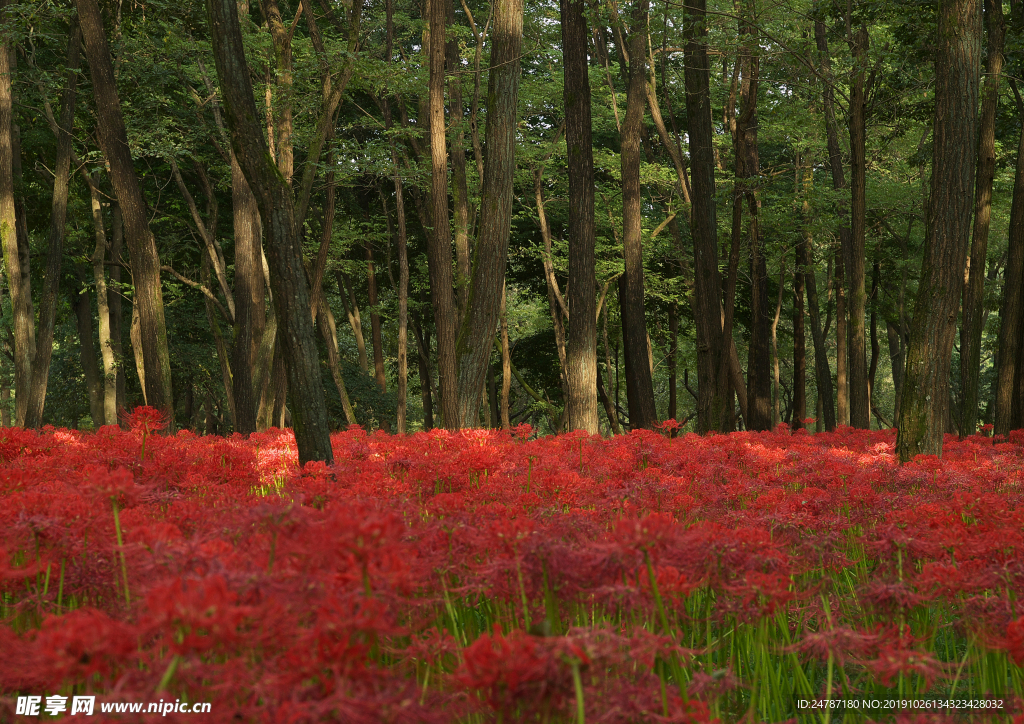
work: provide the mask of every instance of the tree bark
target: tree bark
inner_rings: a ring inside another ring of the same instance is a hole
[[[122,212],[131,261],[132,277],[139,317],[139,325],[145,374],[147,404],[161,410],[169,421],[169,429],[173,430],[173,398],[170,363],[160,273],[160,260],[153,235],[147,221],[147,208],[131,157],[108,45],[97,0],[76,0],[92,82],[100,144],[109,165],[111,180]]]
[[[568,220],[569,265],[568,276],[568,307],[570,319],[566,347],[566,430],[584,430],[592,435],[599,433],[597,386],[597,320],[595,294],[595,198],[590,85],[587,47],[589,43],[584,0],[560,0],[560,12],[563,49],[564,100],[569,193]]]
[[[836,423],[832,383],[825,341],[827,332],[822,328],[815,270],[812,252],[812,239],[810,230],[811,216],[809,197],[813,176],[810,168],[805,168],[803,178],[803,187],[802,216],[804,227],[797,249],[807,295],[808,316],[810,316],[812,340],[814,351],[816,395],[816,431],[822,426],[828,431],[834,430]]]
[[[5,34],[0,45],[0,232],[13,317],[11,325],[14,339],[14,368],[15,426],[24,427],[28,407],[32,377],[32,365],[35,355],[35,325],[30,283],[30,270],[19,248],[17,228],[18,224],[14,192],[15,186],[14,172],[16,147],[13,112],[12,79],[14,47],[10,36]],[[7,20],[5,8],[9,0],[0,3],[0,19]]]
[[[503,288],[501,297],[500,320],[500,330],[502,373],[502,383],[500,409],[501,428],[506,432],[510,431],[509,406],[509,401],[511,385],[511,366],[506,301],[507,291]]]
[[[426,0],[428,25],[427,53],[429,60],[429,131],[431,158],[430,213],[430,230],[427,235],[427,249],[430,289],[437,339],[437,362],[442,423],[446,429],[454,430],[460,427],[458,391],[458,359],[456,353],[456,336],[458,332],[451,258],[452,239],[449,219],[446,132],[444,112],[446,7],[445,0]]]
[[[847,188],[839,140],[838,129],[835,113],[835,91],[825,25],[818,19],[815,23],[815,37],[823,79],[823,108],[825,117],[827,149],[834,190],[841,191]],[[837,364],[836,417],[838,424],[849,424],[849,404],[847,380],[847,354],[846,293],[843,281],[844,277],[843,266],[837,263],[836,275],[837,287]],[[839,219],[840,257],[845,257],[851,250],[852,241],[846,204],[840,200],[837,210]],[[826,421],[830,412],[826,409]]]
[[[386,392],[386,378],[383,354],[383,346],[380,315],[377,309],[377,288],[372,246],[367,241],[365,248],[367,262],[368,298],[370,306],[371,326],[371,333],[374,362],[374,377],[377,385],[381,392]]]
[[[107,245],[100,192],[84,167],[82,172],[90,191],[90,200],[96,241],[92,258],[93,274],[97,292],[98,322],[98,334],[104,374],[103,412],[103,420],[101,424],[116,424],[118,408],[117,389],[118,367],[114,349],[114,343],[112,333],[112,316],[110,302],[114,289],[108,289],[105,264]],[[115,264],[114,268],[118,268],[116,259]]]
[[[693,0],[688,7],[684,78],[685,82],[692,181],[691,229],[693,238],[695,267],[693,305],[697,343],[698,398],[697,405],[697,430],[699,434],[725,430],[727,413],[726,407],[729,387],[727,364],[723,343],[723,309],[720,302],[721,284],[718,266],[717,216],[715,205],[715,177],[714,134],[711,117],[710,72],[707,51],[706,0]],[[731,340],[731,317],[728,334]]]
[[[961,363],[961,435],[972,435],[977,427],[981,340],[984,322],[984,285],[992,202],[992,191],[995,167],[995,126],[999,89],[1003,60],[1004,23],[1001,0],[984,0],[988,47],[982,102],[972,241],[963,296],[960,341]]]
[[[397,386],[397,432],[404,435],[407,431],[408,359],[408,297],[409,273],[407,235],[402,177],[399,172],[398,156],[394,137],[389,137],[396,205],[397,231],[396,245],[399,267],[398,300],[399,304],[397,350],[398,377]],[[387,60],[391,62],[393,37],[393,0],[387,0],[386,6]],[[392,122],[390,104],[386,98],[384,104],[385,129],[390,130]],[[429,382],[425,388],[424,406],[425,414],[429,405]]]
[[[848,246],[843,249],[848,311],[847,342],[850,423],[854,428],[865,429],[870,428],[870,407],[867,376],[865,320],[866,300],[865,277],[866,210],[866,85],[869,39],[866,27],[862,25],[852,36],[851,47],[854,64],[850,104],[851,182],[851,220]]]
[[[255,387],[253,372],[257,364],[257,356],[266,321],[265,285],[262,264],[262,227],[256,200],[233,151],[231,157],[232,201],[235,270],[233,295],[235,303],[234,340],[232,349],[233,387],[235,407],[235,431],[245,436],[257,430],[257,418],[261,391]]]
[[[794,386],[791,419],[791,430],[804,429],[804,421],[807,417],[806,392],[806,351],[804,313],[804,274],[802,269],[805,251],[803,247],[807,242],[801,233],[795,252],[795,263],[793,279],[793,359],[794,363],[793,382]]]
[[[840,248],[836,255],[834,267],[836,299],[836,340],[837,374],[836,378],[837,400],[837,422],[841,425],[849,425],[850,421],[849,410],[848,347],[848,331],[847,324],[848,316],[845,280],[845,256]]]
[[[747,408],[744,421],[748,430],[770,430],[772,426],[772,400],[770,364],[770,346],[772,311],[769,306],[767,266],[760,229],[759,159],[757,110],[760,64],[756,52],[756,37],[750,19],[744,18],[740,20],[740,35],[745,38],[741,55],[740,113],[736,123],[737,176],[747,180],[739,184],[746,202],[749,219],[748,225],[751,285],[751,322],[747,371]]]
[[[354,288],[347,276],[342,270],[338,269],[336,273],[336,278],[339,288],[339,294],[353,333],[357,348],[357,357],[360,368],[364,373],[368,373],[368,360],[365,342],[361,324],[361,316],[354,292]]]
[[[896,452],[903,463],[920,454],[941,455],[948,404],[950,356],[956,329],[956,308],[962,288],[972,208],[974,177],[977,159],[978,97],[981,60],[981,23],[980,0],[944,0],[940,5],[936,76],[933,171],[921,277],[915,307],[897,437]]]
[[[54,182],[45,277],[39,308],[39,323],[25,423],[25,427],[40,428],[42,423],[53,345],[59,286],[62,268],[72,146],[72,139],[77,89],[77,71],[80,59],[81,30],[76,23],[70,31],[66,62],[68,78],[62,97],[60,118],[57,133],[57,157],[54,169]],[[103,425],[102,415],[97,422]]]
[[[267,253],[271,274],[275,311],[289,385],[293,401],[292,416],[300,464],[315,460],[333,462],[326,408],[310,312],[310,296],[303,265],[294,205],[290,190],[280,171],[272,162],[259,123],[241,37],[235,0],[208,0],[212,41],[233,150],[256,199],[267,236]]]
[[[85,378],[90,408],[90,414],[97,429],[102,423],[104,417],[102,385],[93,342],[92,314],[88,294],[83,290],[73,295],[73,305],[75,312],[80,344],[80,358]],[[84,284],[84,274],[79,274],[79,282]]]
[[[127,407],[127,380],[124,361],[122,304],[123,296],[120,290],[121,276],[123,263],[122,254],[124,244],[123,217],[119,204],[115,200],[111,204],[111,233],[110,256],[112,263],[110,270],[110,286],[108,290],[108,306],[110,318],[110,344],[113,351],[116,364],[116,409],[118,414]],[[107,424],[117,424],[116,417]]]
[[[626,371],[627,401],[631,429],[652,428],[657,422],[649,354],[645,312],[642,240],[642,221],[640,171],[640,143],[646,97],[645,88],[646,52],[649,0],[634,0],[628,44],[629,60],[626,115],[622,125],[620,159],[622,187],[624,273],[619,280],[619,292]]]
[[[487,92],[488,108],[485,132],[486,157],[481,192],[479,232],[474,247],[471,285],[468,306],[463,318],[457,344],[458,366],[458,421],[460,426],[476,425],[494,336],[500,314],[500,301],[504,284],[513,202],[518,95],[521,70],[520,56],[523,28],[523,0],[498,0],[493,11],[492,48]]]
[[[1009,228],[1007,264],[1004,273],[1003,294],[1000,311],[1000,327],[998,335],[998,355],[997,376],[995,384],[995,417],[993,433],[1006,437],[1013,427],[1017,407],[1015,395],[1017,371],[1021,357],[1022,329],[1024,325],[1024,118],[1022,120],[1017,159]]]

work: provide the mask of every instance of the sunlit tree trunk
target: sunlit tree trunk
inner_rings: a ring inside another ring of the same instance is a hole
[[[123,215],[126,238],[130,254],[135,303],[139,312],[139,330],[145,374],[147,404],[162,410],[173,427],[173,399],[169,353],[160,274],[160,259],[148,220],[148,210],[131,157],[102,17],[96,0],[76,0],[91,77],[100,144],[110,168],[110,177]]]
[[[563,99],[565,107],[568,182],[569,186],[568,226],[569,260],[567,302],[570,317],[566,348],[566,430],[582,429],[591,434],[599,434],[597,395],[597,323],[595,293],[595,199],[588,55],[588,36],[584,0],[561,0],[560,9],[563,50]]]
[[[458,361],[456,350],[457,322],[451,252],[452,239],[449,218],[448,187],[448,160],[444,106],[446,54],[445,41],[447,13],[445,0],[426,0],[426,12],[428,23],[427,53],[429,61],[428,95],[429,99],[429,133],[431,158],[430,211],[429,230],[427,234],[427,251],[431,298],[437,337],[437,362],[442,423],[446,429],[458,429],[460,425],[458,393]]]
[[[936,74],[933,168],[923,262],[913,320],[898,429],[896,451],[902,463],[919,454],[941,455],[949,398],[950,357],[956,329],[956,307],[959,303],[969,237],[977,156],[978,100],[982,43],[980,0],[943,0],[940,4]]]

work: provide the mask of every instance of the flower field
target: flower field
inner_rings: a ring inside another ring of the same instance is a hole
[[[1024,511],[1021,482],[1024,435],[996,443],[989,437],[947,438],[944,459],[923,458],[900,468],[893,455],[894,433],[841,430],[831,434],[747,433],[708,437],[641,431],[607,440],[575,434],[529,440],[530,429],[423,433],[400,438],[353,429],[333,436],[336,465],[298,468],[292,434],[275,430],[245,439],[154,434],[159,422],[143,407],[131,417],[132,430],[106,426],[97,432],[0,430],[0,721],[30,721],[14,711],[19,696],[94,695],[98,701],[207,701],[210,714],[95,714],[93,720],[296,722],[724,722],[1011,721],[1024,711]],[[853,699],[897,706],[801,707],[800,702]]]

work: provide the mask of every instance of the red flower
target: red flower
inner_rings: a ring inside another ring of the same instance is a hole
[[[138,406],[130,413],[124,413],[124,419],[133,431],[140,431],[147,435],[163,429],[167,427],[167,421],[163,413],[156,408],[149,406]]]

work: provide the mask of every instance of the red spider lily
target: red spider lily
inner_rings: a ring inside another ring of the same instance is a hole
[[[114,619],[93,608],[81,608],[60,616],[48,616],[34,635],[20,639],[8,634],[8,641],[2,639],[4,654],[0,659],[0,685],[16,689],[44,687],[56,690],[66,682],[83,683],[95,675],[106,677],[122,667],[129,666],[137,654],[138,641],[136,628]]]
[[[1005,641],[1003,643],[1008,653],[1018,666],[1024,665],[1024,616],[1011,622],[1007,625]]]
[[[511,711],[516,702],[529,702],[530,709],[544,702],[560,707],[573,690],[570,663],[582,668],[589,663],[589,658],[578,644],[561,637],[551,640],[534,637],[515,631],[506,636],[501,633],[500,625],[496,624],[492,635],[485,634],[463,651],[463,664],[454,677],[466,688],[486,692],[488,702],[494,710]]]
[[[915,648],[916,641],[911,636],[893,631],[887,633],[880,633],[880,640],[876,657],[864,662],[868,669],[877,675],[884,686],[891,686],[894,678],[900,674],[915,674],[924,679],[926,689],[930,688],[935,679],[949,677],[950,665],[941,662],[930,652]]]
[[[167,421],[163,413],[156,408],[149,406],[140,406],[135,408],[130,413],[126,412],[122,413],[123,418],[131,430],[141,432],[146,435],[165,429],[167,426]]]
[[[217,648],[230,647],[241,640],[240,628],[249,621],[253,611],[251,607],[237,605],[237,594],[229,590],[224,579],[218,575],[203,579],[189,579],[177,578],[164,585],[153,587],[146,596],[146,615],[142,623],[146,628],[162,635],[164,644],[177,653],[202,652]]]
[[[867,656],[878,646],[880,639],[878,634],[865,633],[843,626],[816,632],[811,632],[804,635],[799,642],[790,646],[785,650],[799,652],[824,662],[832,655],[841,666],[849,656],[856,659]]]
[[[82,476],[81,490],[93,498],[107,502],[116,501],[133,500],[138,492],[133,475],[130,471],[124,468],[119,468],[112,470],[96,467],[83,471]]]

